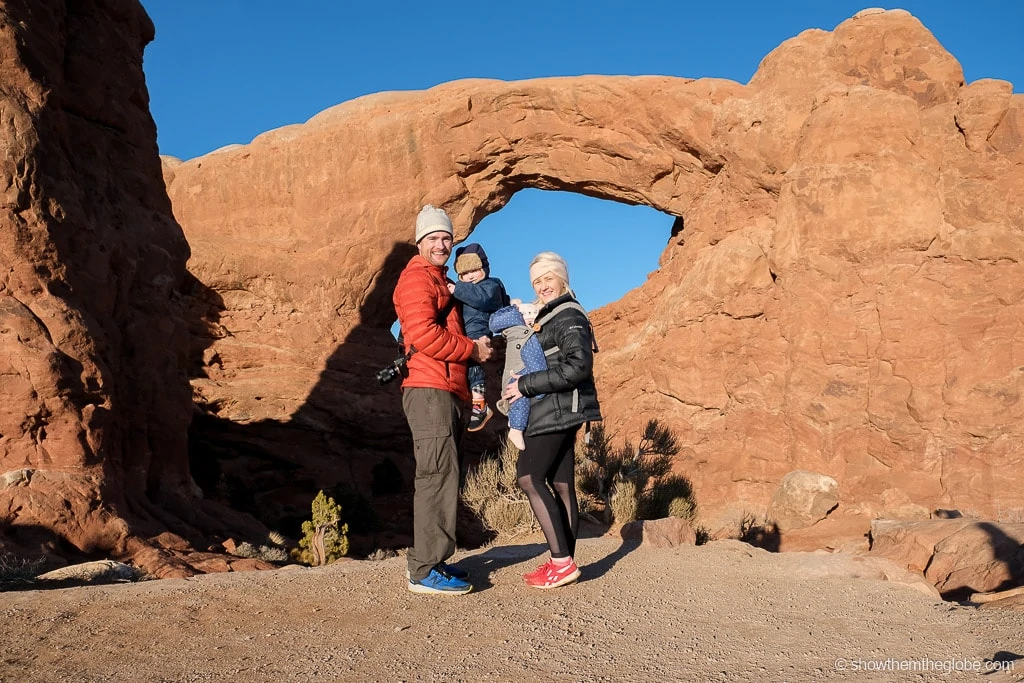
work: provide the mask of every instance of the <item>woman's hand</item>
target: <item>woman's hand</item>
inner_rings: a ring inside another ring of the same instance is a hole
[[[523,396],[518,387],[518,381],[522,374],[512,374],[509,381],[504,390],[502,397],[511,403],[523,397]]]
[[[453,295],[456,287],[454,283],[448,281],[447,285],[448,291]]]

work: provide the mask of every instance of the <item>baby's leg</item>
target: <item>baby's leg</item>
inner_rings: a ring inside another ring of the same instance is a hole
[[[525,445],[524,432],[521,430],[510,428],[508,434],[508,440],[520,451],[525,451]]]
[[[468,381],[475,406],[479,400],[481,407],[485,402],[485,372],[483,367],[477,363],[473,362],[468,365]]]
[[[509,420],[509,432],[508,439],[521,451],[525,449],[524,431],[528,423],[530,408],[530,398],[524,397],[511,403],[508,416]]]
[[[481,430],[486,425],[492,414],[486,402],[485,387],[485,373],[483,367],[477,363],[470,363],[468,369],[468,378],[471,389],[472,399],[472,409],[467,431],[474,432]]]

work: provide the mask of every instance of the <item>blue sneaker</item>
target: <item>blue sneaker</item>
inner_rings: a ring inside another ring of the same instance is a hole
[[[463,581],[467,581],[470,575],[467,571],[452,565],[443,562],[438,565],[441,568],[453,577]]]
[[[470,575],[468,571],[462,569],[456,566],[442,562],[437,565],[453,577],[464,581],[468,581]],[[408,569],[406,569],[406,578],[410,579],[410,573]]]
[[[468,593],[472,590],[472,585],[467,582],[452,575],[441,564],[432,569],[428,575],[422,580],[408,579],[408,590],[415,593],[428,594],[441,594],[460,595]]]

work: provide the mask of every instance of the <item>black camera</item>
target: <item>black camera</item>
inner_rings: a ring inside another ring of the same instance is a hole
[[[408,355],[402,355],[393,361],[384,368],[376,373],[375,377],[378,383],[382,385],[389,383],[398,377],[405,374]]]

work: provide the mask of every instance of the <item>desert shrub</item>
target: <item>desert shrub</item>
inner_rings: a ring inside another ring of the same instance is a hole
[[[476,467],[470,469],[461,492],[462,500],[477,516],[487,529],[501,535],[513,535],[533,531],[538,527],[526,496],[516,482],[516,464],[519,451],[511,444],[506,442],[497,455],[485,454]]]
[[[394,549],[378,548],[368,555],[367,555],[366,559],[370,561],[383,561],[398,556],[398,553]]]
[[[342,507],[321,490],[311,504],[312,519],[302,523],[303,536],[299,542],[299,546],[292,550],[292,556],[296,561],[313,566],[324,566],[348,553],[348,525],[341,523]]]
[[[696,510],[691,484],[685,476],[671,473],[674,455],[679,451],[678,441],[670,430],[652,419],[645,427],[637,447],[627,440],[616,449],[602,425],[594,426],[588,438],[577,444],[575,466],[577,497],[581,516],[597,521],[625,523],[638,519],[651,519],[669,516],[694,519]],[[470,470],[462,491],[462,500],[480,519],[486,528],[500,535],[510,535],[529,532],[538,528],[527,498],[516,482],[517,449],[507,442],[497,455],[484,455],[477,467]]]
[[[29,581],[39,574],[45,562],[44,558],[30,559],[20,557],[4,551],[0,551],[0,583]]]
[[[637,483],[630,478],[618,477],[613,483],[609,503],[614,519],[618,522],[624,524],[637,519],[638,505]]]
[[[588,497],[595,509],[603,502],[602,514],[605,522],[625,523],[637,519],[653,519],[672,515],[692,519],[697,514],[691,484],[684,476],[671,473],[673,458],[679,451],[678,440],[670,430],[652,419],[646,425],[636,446],[626,439],[619,448],[614,447],[602,424],[595,426],[578,454],[576,476],[580,498]]]
[[[677,517],[685,519],[692,519],[696,513],[691,482],[686,477],[676,474],[668,474],[656,480],[656,482],[641,499],[641,508],[639,514],[641,519],[656,519],[666,517]]]
[[[779,550],[780,540],[780,535],[778,527],[774,521],[766,519],[758,520],[752,513],[745,513],[740,522],[738,539],[751,545],[775,552]]]
[[[587,442],[583,439],[576,443],[575,460],[575,479],[577,499],[581,517],[587,518],[596,523],[601,521],[597,518],[603,515],[605,503],[595,492],[593,482],[597,476],[596,464],[586,457]]]
[[[266,543],[257,545],[246,541],[239,542],[231,554],[239,557],[254,558],[273,563],[284,563],[289,561],[289,554],[285,547],[286,541],[283,535],[276,531],[270,531],[267,536]]]

